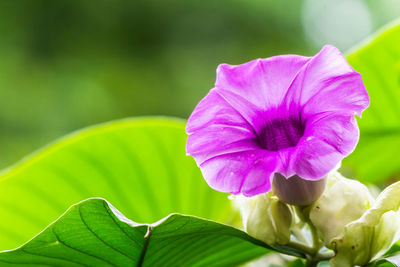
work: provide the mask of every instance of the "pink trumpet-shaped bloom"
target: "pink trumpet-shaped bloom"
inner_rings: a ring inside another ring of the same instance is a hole
[[[279,173],[287,177],[297,175],[306,180],[317,180],[322,178],[338,164],[342,159],[353,151],[359,139],[359,131],[354,115],[361,116],[362,111],[369,105],[369,98],[360,75],[349,65],[339,50],[331,46],[326,46],[312,58],[295,55],[285,55],[255,60],[236,66],[223,64],[218,67],[215,86],[199,103],[189,118],[186,129],[188,134],[187,153],[193,157],[200,168],[207,183],[213,188],[219,191],[251,196],[270,191],[274,173]]]

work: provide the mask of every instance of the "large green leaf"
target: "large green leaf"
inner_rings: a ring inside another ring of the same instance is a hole
[[[0,266],[8,266],[12,264],[29,264],[29,266],[185,266],[230,266],[242,263],[270,252],[267,245],[249,236],[244,232],[229,226],[191,216],[173,214],[152,225],[139,224],[129,220],[103,199],[89,199],[73,206],[60,218],[32,240],[18,249],[0,253]]]
[[[0,250],[15,248],[30,239],[53,221],[71,205],[89,197],[104,197],[116,205],[127,216],[143,223],[156,221],[174,212],[189,214],[222,222],[226,221],[230,213],[230,204],[225,194],[213,191],[206,184],[192,158],[186,156],[185,149],[186,138],[184,121],[164,118],[143,118],[122,120],[84,129],[68,136],[3,172],[0,177]]]
[[[350,166],[355,172],[356,177],[364,181],[371,182],[383,182],[386,180],[400,177],[400,157],[398,153],[400,146],[400,29],[400,25],[397,21],[396,23],[385,28],[366,42],[349,54],[347,58],[350,64],[361,74],[369,94],[371,102],[370,107],[363,113],[363,117],[359,121],[361,134],[358,146],[354,153],[344,161],[344,165]]]

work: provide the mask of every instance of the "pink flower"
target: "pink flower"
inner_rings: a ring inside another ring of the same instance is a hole
[[[251,196],[269,191],[274,174],[279,173],[286,177],[297,175],[306,180],[318,180],[322,178],[339,163],[342,159],[353,151],[359,139],[359,131],[354,115],[361,116],[362,111],[369,105],[369,98],[362,81],[361,75],[352,69],[338,49],[326,45],[315,57],[306,57],[295,55],[285,55],[251,61],[247,63],[235,66],[223,64],[218,67],[215,87],[199,103],[188,120],[186,130],[189,135],[187,142],[187,153],[193,156],[208,184],[213,188],[220,191]]]

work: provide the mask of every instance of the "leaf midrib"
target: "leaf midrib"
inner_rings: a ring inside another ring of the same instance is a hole
[[[146,253],[147,252],[149,243],[153,228],[151,226],[147,226],[147,231],[144,237],[144,242],[143,247],[141,251],[140,257],[138,262],[137,267],[142,267]]]

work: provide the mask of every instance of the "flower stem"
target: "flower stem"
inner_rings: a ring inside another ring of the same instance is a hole
[[[318,235],[317,230],[310,220],[303,215],[301,208],[297,207],[296,211],[301,217],[302,215],[304,220],[309,227],[312,239],[312,244],[311,246],[306,243],[302,243],[295,241],[290,241],[287,245],[293,248],[303,252],[306,254],[306,267],[316,267],[320,261],[328,260],[334,256],[334,251],[319,252],[323,246],[323,242],[319,239]]]
[[[321,252],[316,255],[316,259],[319,261],[325,261],[330,259],[335,256],[335,253],[332,251],[328,251],[324,252]]]
[[[306,267],[316,267],[317,266],[319,262],[318,261],[308,260],[306,262]]]
[[[298,242],[294,241],[290,241],[287,245],[288,246],[303,252],[307,255],[306,262],[306,266],[308,267],[312,267],[317,266],[320,261],[325,261],[331,259],[335,255],[333,251],[319,252],[319,248],[311,247],[305,244]]]
[[[312,221],[308,221],[308,224],[310,228],[312,239],[312,247],[314,251],[314,254],[317,254],[319,250],[320,250],[323,245],[323,244],[319,239],[317,231],[315,227],[311,222]]]
[[[325,251],[327,252],[322,252],[318,253],[312,257],[308,258],[307,257],[306,263],[306,267],[313,267],[318,266],[318,263],[322,261],[326,261],[330,259],[335,255],[333,251]]]
[[[290,241],[287,245],[288,246],[303,252],[309,255],[314,253],[314,252],[313,248],[306,245],[305,244],[294,241]]]

